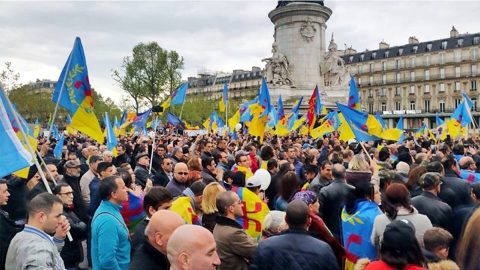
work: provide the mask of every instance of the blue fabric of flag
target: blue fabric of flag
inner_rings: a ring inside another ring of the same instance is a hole
[[[303,96],[301,96],[297,102],[296,102],[292,108],[292,112],[294,113],[298,113],[299,111],[299,109],[303,100]]]
[[[117,139],[115,136],[115,134],[108,115],[108,112],[105,112],[105,121],[107,132],[106,136],[107,140],[107,148],[109,151],[113,151],[113,150],[117,145]]]
[[[460,124],[461,122],[462,127],[464,127],[471,123],[472,121],[469,110],[467,107],[468,105],[465,104],[465,101],[460,103],[453,113],[452,112],[451,118],[456,119]]]
[[[137,115],[132,123],[132,125],[138,128],[142,128],[145,127],[147,121],[152,111],[152,109],[150,109]]]
[[[64,135],[62,134],[59,139],[54,149],[54,154],[55,158],[60,159],[62,157],[62,153],[64,141]]]
[[[350,82],[350,87],[348,103],[348,107],[358,110],[360,110],[360,98],[357,86],[356,85],[354,77],[352,75]]]
[[[442,120],[439,116],[437,112],[436,117],[436,123],[437,127],[438,127],[444,124],[445,123],[444,120]]]
[[[271,104],[269,90],[266,82],[264,78],[262,78],[262,81],[261,86],[259,90],[259,103],[262,107],[264,110],[260,116],[258,117],[262,117],[265,116],[269,114],[271,110]]]
[[[228,86],[226,82],[224,83],[223,94],[223,101],[225,105],[228,103]]]
[[[170,104],[173,105],[183,104],[185,101],[186,93],[188,89],[188,82],[184,82],[186,83],[181,84],[174,92],[171,97],[171,99]]]

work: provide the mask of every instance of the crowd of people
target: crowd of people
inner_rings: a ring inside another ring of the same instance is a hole
[[[480,270],[480,139],[472,138],[439,142],[432,139],[408,137],[402,143],[385,141],[369,142],[339,141],[336,132],[317,140],[294,134],[282,138],[267,135],[262,143],[247,134],[234,139],[216,134],[188,136],[164,129],[144,135],[122,136],[116,148],[110,150],[82,135],[66,136],[61,159],[54,158],[53,151],[57,142],[43,137],[38,139],[38,155],[45,161],[40,173],[33,165],[26,180],[13,174],[0,179],[0,269],[206,269],[367,269],[407,269]]]

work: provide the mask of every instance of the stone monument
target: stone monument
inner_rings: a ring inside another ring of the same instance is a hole
[[[269,17],[275,27],[274,36],[274,41],[272,45],[272,56],[262,60],[266,62],[265,73],[271,96],[276,97],[281,94],[284,98],[304,96],[308,98],[317,84],[322,96],[322,102],[331,103],[336,101],[345,102],[348,94],[349,73],[332,37],[327,52],[325,36],[326,23],[333,11],[324,5],[322,1],[278,1],[277,7],[269,13]]]

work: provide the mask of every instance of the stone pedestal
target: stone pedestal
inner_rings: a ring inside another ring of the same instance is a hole
[[[306,96],[310,96],[316,84],[322,91],[324,82],[321,72],[321,65],[324,60],[324,54],[326,50],[325,34],[326,22],[332,13],[330,9],[322,5],[316,3],[300,2],[292,2],[285,6],[276,8],[269,13],[269,17],[275,26],[275,33],[274,37],[278,52],[286,56],[288,60],[290,75],[293,81],[292,93],[296,96],[302,95]],[[284,89],[286,94],[290,92],[282,86],[278,87],[269,85],[271,91],[278,92]]]

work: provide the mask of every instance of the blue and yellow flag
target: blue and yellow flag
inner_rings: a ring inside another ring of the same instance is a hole
[[[356,110],[360,110],[361,109],[360,102],[360,98],[357,86],[356,85],[354,77],[352,75],[350,82],[350,89],[348,101],[348,107],[352,108]]]
[[[219,102],[219,111],[221,112],[225,112],[226,107],[228,102],[228,86],[226,82],[225,81],[222,96],[222,97]]]
[[[382,132],[382,126],[374,116],[366,113],[358,111],[342,104],[338,103],[337,102],[337,106],[340,110],[345,120],[348,124],[353,132],[353,133],[358,141],[371,141],[378,140]]]
[[[299,109],[303,100],[303,96],[302,95],[293,106],[292,109],[292,113],[298,113],[299,111]]]
[[[62,134],[59,139],[54,149],[54,157],[58,159],[61,159],[62,157],[62,153],[64,142],[64,134]]]
[[[445,124],[445,121],[443,120],[439,117],[438,113],[436,113],[436,123],[437,127],[439,127]]]
[[[92,90],[90,86],[86,61],[80,38],[76,37],[73,49],[69,56],[66,64],[63,69],[52,97],[53,102],[57,103],[68,110],[72,116],[71,127],[87,135],[95,140],[99,143],[103,143],[104,137],[98,120],[94,113],[94,108],[92,94]]]
[[[472,119],[469,106],[469,105],[465,103],[468,101],[464,101],[460,103],[453,113],[452,112],[451,118],[454,119],[461,124],[462,127],[464,127],[471,123],[472,123]]]

